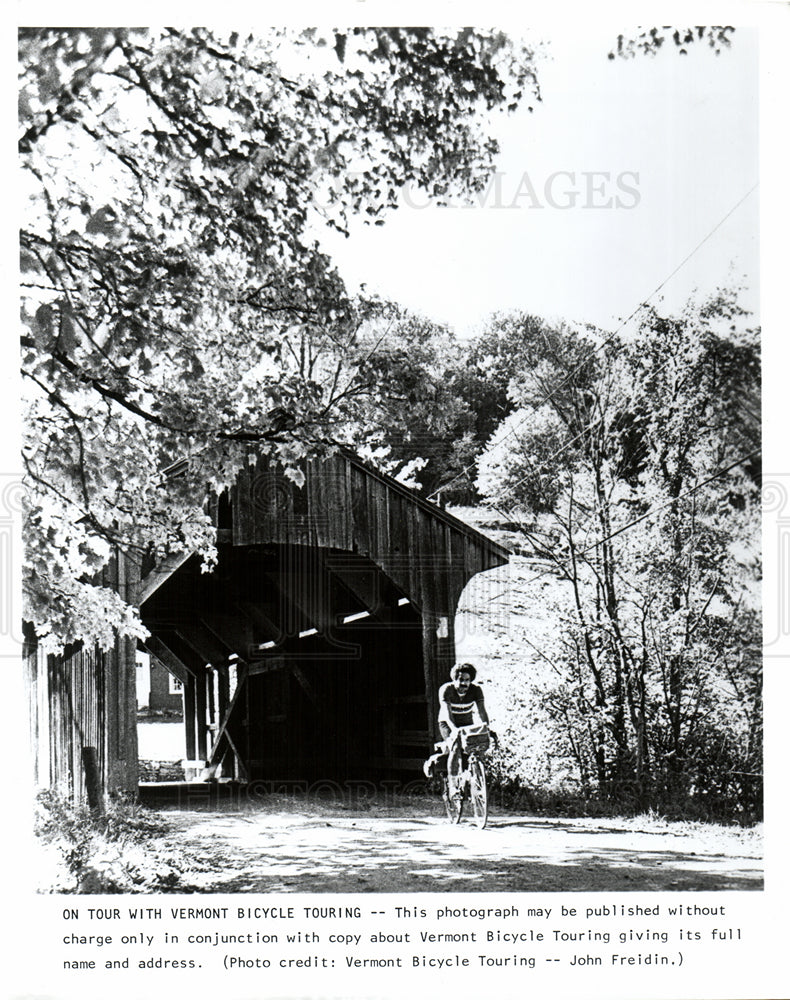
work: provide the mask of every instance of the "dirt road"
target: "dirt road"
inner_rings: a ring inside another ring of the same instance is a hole
[[[161,810],[170,831],[150,845],[162,863],[173,868],[176,891],[209,892],[389,892],[474,891],[621,891],[758,890],[762,888],[762,850],[758,832],[694,824],[673,824],[645,817],[628,820],[555,819],[500,815],[492,817],[487,829],[479,830],[465,819],[458,827],[448,824],[431,803],[397,811],[398,815],[371,815],[349,810],[277,810],[274,806],[238,812]]]

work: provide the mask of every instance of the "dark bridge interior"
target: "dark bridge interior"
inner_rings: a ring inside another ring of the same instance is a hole
[[[219,774],[250,780],[319,781],[376,780],[415,772],[427,752],[431,738],[425,690],[421,614],[387,576],[367,558],[358,554],[298,545],[236,546],[220,545],[218,568],[203,574],[196,556],[188,560],[142,604],[142,619],[153,635],[146,645],[184,683],[188,756],[208,760]]]

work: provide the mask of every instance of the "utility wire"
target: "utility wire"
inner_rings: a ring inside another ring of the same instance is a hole
[[[693,494],[698,490],[719,478],[736,467],[746,462],[760,453],[761,449],[756,448],[716,472],[690,489],[669,500],[619,528],[603,538],[581,550],[576,554],[581,555],[606,542],[676,502]]]
[[[757,448],[740,457],[683,493],[648,511],[614,531],[577,552],[577,556],[581,556],[656,514],[667,507],[691,495],[700,489],[724,475],[736,467],[743,464],[760,453],[761,449]],[[524,582],[524,586],[531,584],[553,570],[545,569]],[[487,604],[503,597],[505,592],[488,599]]]
[[[592,357],[610,345],[625,326],[685,265],[726,222],[734,213],[751,195],[759,185],[759,181],[754,184],[707,234],[680,262],[667,277],[662,280],[658,286],[639,303],[626,319],[622,321],[612,334],[593,350],[538,404],[543,405],[556,395],[583,367]],[[447,483],[428,496],[429,501],[464,477],[474,468],[476,463],[471,463]],[[500,445],[530,418],[528,413],[519,423],[510,428],[496,445],[492,444],[491,447]]]
[[[502,500],[515,492],[518,487],[529,479],[537,471],[533,466],[528,473],[511,486],[498,495],[496,504],[492,501],[486,501],[485,505],[499,513],[504,514],[501,504]],[[582,428],[575,436],[564,443],[559,449],[543,460],[544,466],[558,457],[603,419],[597,418]],[[674,360],[671,356],[659,367],[651,371],[651,375],[655,376],[670,364]]]

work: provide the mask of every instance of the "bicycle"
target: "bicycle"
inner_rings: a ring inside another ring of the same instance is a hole
[[[485,828],[488,817],[488,801],[486,775],[482,756],[488,750],[491,740],[490,731],[486,725],[460,727],[450,748],[447,764],[447,774],[442,776],[442,796],[448,818],[453,823],[459,823],[463,812],[464,803],[467,797],[471,799],[475,823],[479,829]]]

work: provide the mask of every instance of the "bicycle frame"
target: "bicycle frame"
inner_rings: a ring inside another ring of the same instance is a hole
[[[467,797],[471,798],[475,822],[480,829],[484,828],[487,822],[488,814],[487,784],[483,756],[489,744],[488,729],[487,725],[460,727],[449,750],[447,777],[443,779],[443,797],[448,817],[454,823],[459,823],[463,810],[464,802]]]

